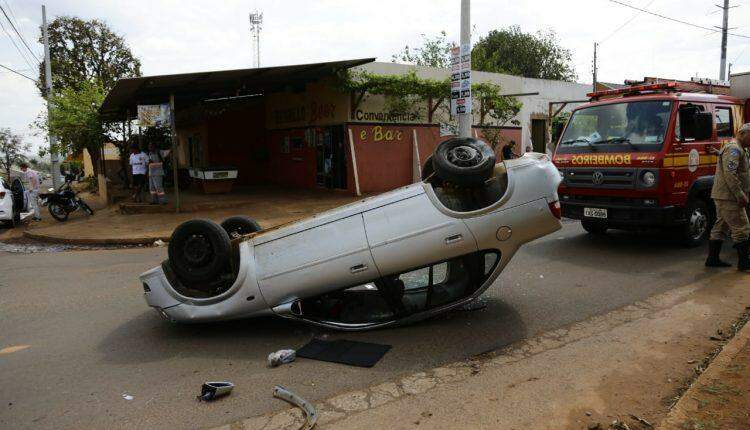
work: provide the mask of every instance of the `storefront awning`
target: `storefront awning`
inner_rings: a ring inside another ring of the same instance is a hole
[[[100,109],[102,115],[105,121],[123,121],[128,114],[133,119],[137,113],[137,104],[157,104],[169,102],[170,94],[174,94],[177,104],[182,107],[210,99],[262,93],[284,89],[287,86],[307,83],[332,74],[342,70],[373,62],[375,58],[359,59],[298,65],[202,72],[120,79],[106,97]]]

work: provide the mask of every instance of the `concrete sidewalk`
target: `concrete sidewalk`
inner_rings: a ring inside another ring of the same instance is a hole
[[[320,428],[331,429],[413,428],[446,429],[460,428],[537,429],[607,429],[615,422],[627,423],[629,429],[650,428],[637,419],[658,424],[668,415],[670,407],[694,376],[692,363],[699,362],[717,346],[711,338],[719,328],[730,326],[750,302],[750,279],[745,275],[729,271],[568,327],[539,335],[528,340],[471,360],[404,376],[399,379],[358,391],[341,394],[317,405]],[[302,414],[294,408],[225,425],[222,430],[255,429],[272,430],[298,428]],[[467,330],[481,330],[481,327],[467,327]]]
[[[47,242],[86,245],[121,245],[152,244],[156,239],[168,240],[175,227],[185,221],[196,218],[205,218],[220,222],[227,217],[235,215],[245,215],[254,218],[264,228],[268,228],[318,213],[356,200],[358,198],[337,193],[322,191],[288,190],[278,190],[274,193],[266,192],[244,198],[244,204],[233,204],[223,208],[219,207],[186,213],[147,213],[126,215],[119,212],[118,207],[113,206],[96,211],[92,218],[79,213],[73,213],[68,221],[61,223],[54,220],[45,212],[43,222],[28,225],[22,234],[28,238]]]

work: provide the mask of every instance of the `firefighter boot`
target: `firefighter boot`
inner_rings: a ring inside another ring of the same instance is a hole
[[[737,249],[738,255],[738,263],[737,268],[741,271],[750,272],[750,240],[746,240],[733,245]]]
[[[709,267],[731,267],[731,264],[725,262],[720,259],[720,252],[722,247],[723,241],[721,240],[710,240],[708,243],[708,256],[704,266]]]

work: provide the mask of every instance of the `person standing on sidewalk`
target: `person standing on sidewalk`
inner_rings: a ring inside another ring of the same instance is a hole
[[[719,256],[724,237],[730,233],[738,254],[738,270],[745,271],[750,271],[750,224],[746,210],[749,202],[750,182],[750,164],[745,149],[750,147],[750,123],[743,125],[738,132],[736,141],[728,143],[719,152],[711,195],[716,207],[716,221],[711,231],[709,243],[709,253],[705,265],[709,267],[729,267],[729,264],[721,260]]]
[[[140,148],[136,143],[131,146],[131,154],[129,160],[129,162],[132,168],[133,184],[135,188],[135,192],[133,197],[135,202],[142,203],[142,195],[145,183],[147,168],[149,162],[149,158]]]
[[[32,218],[36,221],[41,221],[41,214],[38,200],[40,185],[40,179],[38,173],[34,170],[29,168],[27,163],[24,162],[19,165],[22,172],[21,180],[28,194],[28,198],[29,206],[33,208],[34,212],[34,217]]]
[[[165,204],[167,203],[163,187],[163,179],[164,175],[163,160],[160,153],[155,144],[151,143],[150,142],[148,155],[149,159],[148,170],[149,189],[151,196],[152,204]]]

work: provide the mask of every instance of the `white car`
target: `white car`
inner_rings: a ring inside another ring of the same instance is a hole
[[[28,211],[28,199],[20,181],[16,179],[13,182],[13,186],[9,186],[6,180],[0,176],[0,223],[8,225],[12,227],[17,225],[32,215],[32,211]]]
[[[529,153],[520,158],[495,164],[494,154],[483,142],[472,139],[453,139],[442,143],[426,163],[423,181],[291,223],[263,231],[251,220],[240,217],[229,218],[220,226],[208,220],[191,220],[176,228],[169,245],[169,260],[141,275],[146,303],[173,322],[200,322],[275,315],[342,330],[361,330],[412,322],[464,305],[478,297],[492,284],[522,244],[561,229],[557,189],[561,175],[545,154]]]

